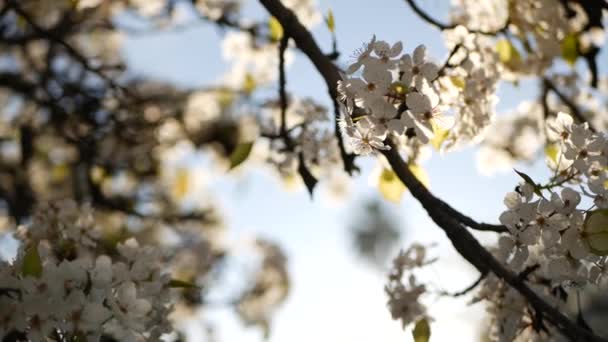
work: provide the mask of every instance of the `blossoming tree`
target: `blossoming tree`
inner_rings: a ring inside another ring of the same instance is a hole
[[[179,338],[180,319],[211,304],[205,294],[232,251],[220,240],[222,221],[213,205],[194,195],[201,186],[186,161],[200,153],[211,154],[218,170],[226,171],[254,158],[274,169],[279,178],[302,181],[312,196],[319,180],[338,183],[358,174],[357,158],[366,154],[383,161],[379,188],[391,200],[407,188],[439,229],[443,230],[457,252],[481,273],[477,281],[456,296],[473,292],[475,300],[487,303],[492,341],[547,340],[606,341],[587,325],[582,314],[567,305],[567,297],[588,286],[606,287],[608,270],[608,82],[598,57],[602,48],[608,3],[604,0],[452,0],[448,22],[441,21],[413,0],[403,4],[442,33],[450,54],[437,64],[422,45],[404,52],[402,42],[387,42],[371,34],[351,62],[340,62],[333,13],[320,14],[311,0],[250,0],[267,11],[266,21],[252,21],[241,12],[242,0],[62,0],[56,1],[4,0],[0,2],[0,195],[3,211],[3,230],[19,242],[16,258],[0,262],[0,338],[5,341],[155,341],[166,335]],[[223,43],[231,67],[220,84],[191,91],[132,75],[119,54],[123,34],[144,34],[177,28],[185,11],[198,21],[224,28]],[[544,150],[550,179],[535,179],[517,170],[522,182],[504,196],[505,209],[495,224],[481,223],[429,192],[419,158],[431,147],[448,154],[472,143],[480,145],[480,159],[491,168],[534,158]],[[247,286],[228,302],[246,324],[257,324],[267,329],[274,309],[286,298],[289,287],[285,256],[278,245],[259,239],[250,246],[260,261]],[[426,286],[416,278],[416,270],[432,263],[425,246],[416,243],[395,256],[385,289],[391,316],[412,328],[417,341],[429,340],[431,318],[425,307]],[[331,111],[314,100],[288,93],[286,69],[298,49],[326,82]],[[495,118],[498,84],[525,79],[538,80],[539,99],[522,103],[511,115]],[[308,29],[323,19],[332,36],[333,50],[323,52]],[[472,232],[478,230],[497,234],[497,244],[483,246]],[[144,28],[132,28],[124,14],[145,22]],[[262,89],[279,89],[271,97]],[[562,63],[577,64],[578,68],[564,68]]]

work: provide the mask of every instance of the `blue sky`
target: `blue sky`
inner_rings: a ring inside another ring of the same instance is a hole
[[[411,339],[411,332],[402,330],[398,322],[392,321],[385,306],[384,275],[359,262],[349,245],[347,224],[363,198],[378,198],[378,192],[368,184],[369,174],[376,162],[369,158],[361,158],[362,173],[355,180],[351,199],[341,205],[329,207],[317,197],[312,201],[304,190],[297,192],[286,192],[275,177],[261,170],[252,170],[218,179],[212,186],[225,214],[232,238],[236,240],[257,234],[276,240],[284,247],[288,255],[293,284],[291,296],[277,314],[270,341],[407,341]],[[222,32],[215,27],[200,25],[191,29],[154,36],[132,38],[127,42],[125,52],[131,67],[135,72],[175,82],[185,87],[202,86],[219,77],[228,66],[222,62],[220,44]],[[448,53],[442,44],[440,32],[421,21],[402,0],[369,1],[361,0],[320,1],[320,7],[324,13],[331,7],[336,18],[338,46],[342,54],[341,62],[345,63],[353,51],[374,34],[380,39],[390,42],[402,41],[406,51],[412,51],[418,44],[426,44],[430,56],[441,63]],[[495,222],[503,208],[502,199],[518,182],[517,175],[509,172],[490,177],[480,176],[476,168],[473,148],[445,155],[435,154],[424,166],[430,175],[432,191],[458,209],[482,221]],[[405,237],[403,247],[414,241],[440,244],[433,251],[442,258],[430,271],[430,279],[437,285],[449,290],[460,290],[476,279],[477,273],[456,255],[441,230],[436,227],[414,199],[406,195],[399,205],[386,203],[397,216]],[[457,339],[467,341],[474,340],[483,310],[481,305],[468,307],[465,300],[445,300],[435,301],[430,309],[435,318],[432,327],[434,341]],[[329,106],[325,85],[310,62],[299,53],[287,74],[289,90],[301,96],[310,96]],[[206,318],[218,324],[220,341],[258,341],[262,336],[257,329],[244,329],[227,312],[219,311],[206,313]],[[535,85],[525,82],[518,87],[501,86],[499,110],[515,107],[518,101],[535,95]],[[312,31],[320,45],[329,52],[331,41],[326,28],[320,24]],[[534,177],[545,177],[543,162],[518,166]],[[446,1],[433,0],[424,2],[424,9],[444,14]],[[250,1],[246,11],[254,14],[263,13],[258,2]],[[491,236],[481,236],[486,241],[491,241]]]

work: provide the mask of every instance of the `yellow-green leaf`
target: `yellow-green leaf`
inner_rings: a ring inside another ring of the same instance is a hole
[[[171,279],[168,284],[170,288],[198,288],[198,286],[189,282],[188,282],[181,280],[175,279]]]
[[[257,83],[254,77],[250,73],[246,73],[244,81],[243,80],[242,90],[245,94],[249,95],[256,89],[257,85]]]
[[[399,203],[404,193],[407,189],[405,186],[393,171],[387,168],[383,168],[380,174],[378,185],[379,190],[383,197],[389,201],[396,203]],[[413,175],[426,187],[428,187],[430,182],[428,175],[423,168],[415,164],[409,164],[408,166]]]
[[[37,244],[28,247],[26,251],[23,259],[22,270],[22,276],[32,276],[38,278],[41,276],[43,270],[42,266],[42,262],[38,251]]]
[[[542,197],[542,194],[540,190],[539,191],[539,186],[533,181],[531,177],[526,174],[515,169],[514,170],[526,183],[531,185],[533,187],[534,191],[537,195]]]
[[[450,80],[453,85],[460,89],[464,89],[466,84],[464,78],[457,76],[450,76]]]
[[[558,157],[560,150],[558,145],[554,143],[550,143],[552,144],[547,144],[545,147],[545,154],[553,163],[557,164],[558,160]]]
[[[561,42],[561,49],[562,57],[566,62],[572,66],[574,65],[578,57],[578,35],[575,33],[571,33],[566,36]]]
[[[502,39],[497,42],[496,46],[496,50],[498,54],[500,61],[507,66],[510,67],[516,66],[517,64],[521,62],[521,55],[515,47],[508,39]]]
[[[252,149],[253,142],[248,142],[246,143],[241,143],[237,145],[237,146],[231,154],[229,158],[230,162],[230,170],[236,167],[245,161],[248,157]]]
[[[598,209],[600,210],[595,210],[588,213],[584,223],[582,238],[586,241],[592,253],[602,256],[608,255],[608,209]]]
[[[427,319],[426,318],[422,318],[416,322],[415,326],[412,332],[413,337],[415,342],[428,342],[430,339],[431,333],[431,329]]]
[[[270,39],[274,41],[278,41],[282,38],[284,33],[283,30],[282,26],[278,20],[274,17],[271,17],[268,24],[269,26],[269,31]]]
[[[176,177],[173,186],[173,193],[177,199],[181,199],[187,194],[190,182],[190,173],[186,168],[181,168],[177,170]]]
[[[436,124],[432,119],[431,123],[434,134],[434,136],[430,141],[431,145],[437,150],[439,151],[440,150],[443,143],[447,138],[449,135],[449,130],[447,129],[442,128],[441,126]]]
[[[412,173],[424,186],[428,188],[430,185],[430,179],[428,175],[424,169],[420,166],[415,164],[409,164],[409,168]]]
[[[328,13],[325,19],[325,22],[330,32],[334,33],[335,31],[335,21],[334,17],[333,12],[330,8],[328,11]]]
[[[232,90],[225,89],[221,89],[218,93],[218,102],[221,108],[225,109],[231,106],[235,99],[235,95]],[[242,89],[249,94],[255,89],[255,81],[250,74],[246,74],[245,78],[244,87],[249,89]]]
[[[387,200],[395,203],[399,203],[406,188],[396,175],[391,169],[383,168],[380,174],[378,185],[379,190],[383,197]]]

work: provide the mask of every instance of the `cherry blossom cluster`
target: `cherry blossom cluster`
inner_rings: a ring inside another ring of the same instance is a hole
[[[497,118],[487,129],[483,135],[483,139],[480,145],[477,157],[478,168],[482,174],[490,174],[500,170],[511,170],[515,163],[523,161],[529,162],[534,160],[538,156],[538,152],[543,146],[546,141],[542,106],[540,104],[523,101],[514,112],[506,114]]]
[[[500,237],[494,255],[514,272],[527,275],[528,284],[554,306],[565,306],[564,296],[558,295],[573,286],[580,287],[590,284],[600,285],[606,282],[608,253],[608,141],[604,134],[591,132],[587,123],[575,125],[571,116],[561,112],[547,123],[547,134],[549,139],[556,142],[558,151],[550,162],[556,174],[548,184],[538,184],[527,175],[521,174],[525,181],[505,196],[506,211],[500,215],[500,222],[506,226],[509,232]],[[487,300],[493,317],[494,340],[512,340],[532,325],[534,319],[526,309],[526,302],[524,298],[492,275],[485,282],[476,298]]]
[[[453,111],[455,119],[454,125],[450,130],[446,140],[446,148],[454,147],[467,142],[476,142],[487,126],[491,124],[495,115],[495,109],[498,99],[496,92],[498,83],[503,75],[503,69],[498,62],[498,56],[492,48],[480,44],[477,50],[471,50],[459,61],[457,66],[447,70],[446,75],[440,79],[441,98],[444,105]]]
[[[486,310],[490,317],[490,323],[488,336],[490,341],[499,341],[503,342],[512,341],[544,341],[551,340],[551,336],[556,333],[552,326],[546,326],[547,331],[536,331],[534,324],[535,317],[529,308],[529,304],[525,298],[519,294],[516,290],[493,275],[489,275],[484,281],[480,289],[473,299],[473,303],[484,300],[487,304]],[[543,295],[543,299],[553,306],[561,309],[566,310],[566,303],[550,293],[550,289],[539,284],[529,282],[528,284],[534,289],[536,293]]]
[[[417,47],[412,54],[401,54],[403,44],[397,43],[391,46],[385,41],[376,41],[375,37],[356,53],[356,61],[347,68],[346,72],[349,76],[339,83],[338,90],[340,94],[339,99],[344,105],[347,112],[342,123],[344,132],[349,140],[354,153],[366,155],[377,149],[388,149],[384,142],[389,134],[396,136],[416,137],[423,145],[435,138],[440,138],[438,144],[447,139],[448,146],[454,146],[457,141],[469,141],[477,137],[491,121],[497,99],[495,95],[496,85],[500,77],[500,67],[496,62],[496,53],[485,47],[482,52],[472,51],[459,57],[461,61],[456,65],[451,64],[442,70],[434,63],[427,59],[426,48],[422,45]],[[352,76],[361,69],[360,77]]]
[[[281,174],[289,174],[296,171],[301,153],[304,162],[314,173],[328,175],[343,167],[337,140],[334,134],[327,108],[320,105],[310,98],[291,98],[286,109],[285,118],[285,126],[288,143],[281,135],[281,113],[276,103],[271,103],[267,106],[260,123],[263,135],[274,137],[269,156],[271,163],[276,164]],[[293,148],[288,147],[289,143],[293,141]]]
[[[102,243],[100,231],[96,228],[90,208],[77,206],[74,202],[64,201],[40,209],[29,225],[20,227],[17,236],[21,243],[16,259],[12,263],[2,262],[0,266],[0,320],[0,338],[10,334],[18,334],[28,341],[45,341],[47,337],[58,336],[65,340],[77,340],[98,341],[102,335],[120,341],[131,341],[158,340],[160,336],[171,331],[168,316],[172,309],[170,302],[170,277],[160,272],[163,258],[158,249],[150,247],[142,247],[133,239],[111,246]]]
[[[357,54],[356,61],[347,68],[346,73],[351,76],[362,68],[361,77],[349,76],[339,83],[340,101],[345,104],[347,111],[343,123],[344,133],[349,139],[354,153],[366,155],[377,149],[387,149],[383,142],[389,133],[402,135],[410,129],[417,138],[426,143],[433,135],[432,120],[441,114],[438,92],[431,83],[438,77],[438,66],[426,59],[426,47],[421,45],[415,49],[413,56],[405,53],[401,57],[402,46],[401,42],[390,45],[384,41],[376,41],[375,35]],[[355,110],[363,111],[360,117]]]
[[[607,172],[608,160],[608,142],[603,134],[592,133],[586,124],[574,124],[571,116],[560,112],[556,119],[549,122],[547,131],[550,138],[557,139],[560,150],[557,160],[558,165],[557,174],[549,184],[543,186],[528,180],[515,191],[507,194],[504,200],[508,210],[501,214],[500,221],[509,229],[510,235],[501,237],[499,245],[505,261],[514,269],[518,270],[525,266],[532,249],[544,256],[539,262],[549,278],[558,281],[570,281],[581,284],[590,283],[599,283],[605,275],[604,269],[605,255],[608,251],[608,247],[606,243],[605,210],[608,206]],[[580,190],[565,186],[567,184],[577,184]],[[584,195],[592,203],[586,203],[581,199]],[[586,210],[578,207],[591,204]]]
[[[428,316],[426,306],[420,302],[420,297],[427,292],[425,285],[417,282],[415,275],[410,272],[413,270],[425,266],[433,262],[435,259],[428,259],[426,247],[417,243],[412,245],[405,251],[400,251],[398,255],[394,258],[392,267],[389,273],[387,285],[385,287],[385,292],[389,299],[387,304],[390,312],[393,319],[400,320],[404,328],[408,325]],[[407,280],[402,279],[407,273]]]

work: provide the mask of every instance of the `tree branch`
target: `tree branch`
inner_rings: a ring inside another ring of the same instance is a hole
[[[443,31],[453,29],[460,25],[456,23],[450,24],[446,24],[439,21],[434,18],[427,13],[423,10],[416,4],[415,0],[405,0],[416,14],[422,19],[433,26]],[[498,29],[493,31],[479,30],[474,30],[467,28],[467,30],[471,33],[486,35],[495,35],[499,33],[504,32],[507,30],[509,23],[509,19],[507,19],[502,27]]]
[[[452,293],[451,292],[443,291],[439,294],[446,296],[455,297],[459,297],[465,295],[477,287],[486,277],[488,273],[487,272],[485,273],[481,273],[477,280],[471,284],[471,285],[464,289],[460,291]]]
[[[574,341],[580,341],[582,336],[586,341],[608,341],[592,333],[573,322],[558,310],[549,304],[527,285],[521,277],[506,268],[485,249],[472,234],[463,227],[458,221],[441,210],[444,202],[430,193],[411,172],[396,150],[395,146],[391,144],[392,149],[382,152],[400,180],[405,184],[415,198],[420,202],[431,218],[446,234],[458,252],[482,273],[490,271],[505,282],[517,290],[520,294],[524,296],[537,313],[541,313],[547,320],[557,327],[562,334]]]
[[[544,300],[521,279],[495,259],[464,226],[460,220],[468,218],[463,214],[455,216],[456,209],[446,209],[451,207],[430,193],[411,172],[393,144],[390,150],[382,152],[399,178],[421,204],[433,220],[446,234],[458,252],[482,273],[491,272],[514,288],[527,299],[537,312],[542,312],[544,317],[553,324],[566,336],[573,340],[578,340],[582,337],[590,341],[608,341],[597,336],[582,327],[578,326],[563,314]],[[337,84],[340,79],[339,71],[321,51],[308,30],[298,21],[295,15],[278,0],[259,0],[262,4],[281,24],[286,34],[293,38],[300,50],[306,54],[326,81],[332,99],[336,98],[337,92]]]
[[[593,132],[597,132],[596,130],[582,113],[577,105],[573,101],[560,91],[554,83],[549,79],[545,77],[543,79],[543,83],[546,88],[554,92],[563,104],[567,106],[570,110],[572,115],[576,118],[578,122],[583,123],[588,123],[589,129]]]

